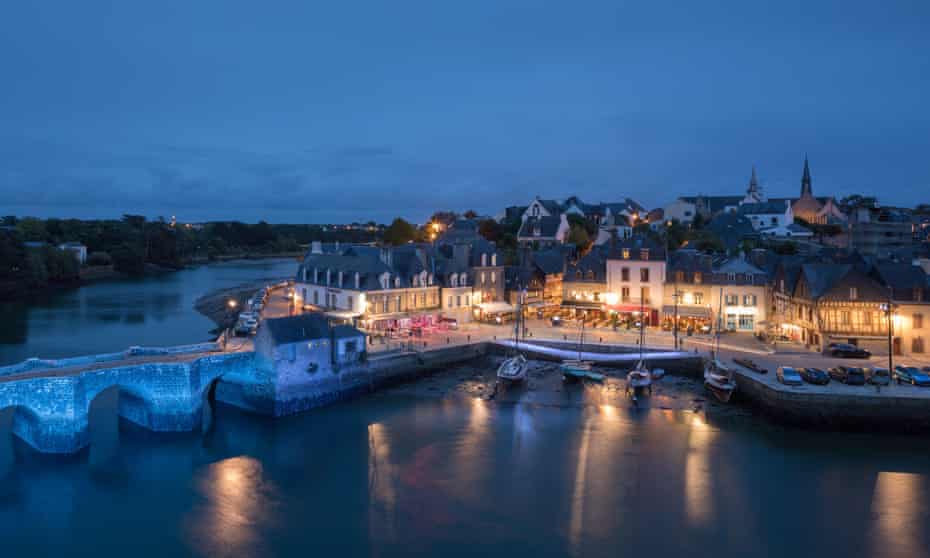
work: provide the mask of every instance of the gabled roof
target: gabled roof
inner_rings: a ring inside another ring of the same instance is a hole
[[[842,279],[853,269],[853,265],[845,264],[818,263],[816,264],[804,264],[801,268],[801,272],[810,290],[811,298],[815,299],[819,298],[828,292],[836,283]]]
[[[642,250],[648,250],[648,261],[660,261],[665,260],[666,256],[665,246],[661,243],[653,240],[649,237],[640,235],[635,235],[629,238],[610,241],[605,245],[608,249],[607,258],[615,260],[623,259],[623,250],[629,250],[630,254],[630,260],[641,260]]]
[[[928,279],[927,275],[921,267],[906,263],[885,262],[876,265],[874,269],[882,282],[896,290],[900,290],[918,288],[926,288]]]
[[[534,265],[546,274],[554,274],[563,273],[565,266],[565,256],[562,250],[557,248],[553,248],[545,250],[539,250],[532,253],[531,258]]]
[[[715,267],[714,271],[721,273],[751,274],[752,275],[765,275],[764,271],[743,258],[731,258],[724,261]]]
[[[533,217],[529,217],[522,223],[517,237],[524,238],[555,238],[561,224],[561,218],[559,214],[549,216]],[[539,235],[534,234],[538,227]]]
[[[594,247],[591,251],[576,262],[567,267],[565,281],[596,281],[601,282],[606,281],[606,266],[608,247],[605,245]],[[580,271],[581,277],[576,277]]]
[[[351,337],[364,335],[357,329],[346,325],[331,326],[328,319],[324,315],[317,313],[308,313],[290,317],[264,319],[260,327],[266,331],[276,345],[289,344],[307,340],[320,339],[328,339],[331,333],[336,338]]]

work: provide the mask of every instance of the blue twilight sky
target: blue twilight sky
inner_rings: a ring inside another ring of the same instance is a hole
[[[529,202],[535,194],[562,198],[574,192],[595,203],[630,196],[653,208],[683,193],[742,193],[754,163],[769,195],[796,195],[805,151],[810,154],[815,194],[869,193],[896,205],[930,201],[930,7],[928,0],[758,1],[510,1],[506,0],[361,2],[200,0],[118,1],[3,1],[0,14],[0,214],[105,217],[130,212],[197,220],[234,218],[278,222],[330,222],[424,218],[440,208],[496,213],[504,206]]]

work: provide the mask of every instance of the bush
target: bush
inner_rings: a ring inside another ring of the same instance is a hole
[[[110,255],[106,252],[93,252],[88,255],[87,261],[87,265],[92,266],[105,266],[112,265],[113,261]]]

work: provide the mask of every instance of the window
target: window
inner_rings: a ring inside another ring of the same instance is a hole
[[[924,341],[922,337],[915,337],[912,341],[912,353],[922,353],[925,351],[924,346]]]
[[[453,297],[451,294],[448,298],[448,302],[447,306],[451,308],[452,306],[453,308]]]
[[[461,307],[462,303],[461,305],[462,300],[461,299],[461,295],[457,295],[456,298],[456,305],[457,307]]]
[[[384,297],[382,301],[383,313],[388,313],[389,311],[389,302],[388,297]]]
[[[491,264],[492,266],[496,266],[497,265],[496,260],[497,262],[497,258],[496,254],[492,254],[491,257]]]
[[[699,292],[694,292],[693,295],[693,303],[696,305],[702,305],[703,303],[703,293]]]
[[[732,273],[727,273],[727,281],[731,283],[735,283],[736,279],[736,274],[731,272]]]
[[[702,273],[700,272],[694,272],[694,283],[699,284],[703,283],[702,282]]]
[[[641,290],[642,302],[645,304],[649,304],[651,301],[650,295],[650,291],[649,287],[642,287]]]
[[[850,287],[849,290],[849,299],[852,300],[857,300],[858,298],[858,289],[855,287]]]
[[[492,273],[494,272],[490,273],[491,282],[492,284],[496,283],[496,273]]]
[[[850,312],[848,311],[841,311],[840,314],[840,324],[843,325],[848,325],[850,322]]]
[[[863,326],[864,325],[870,326],[872,323],[872,312],[866,311],[867,312],[863,312],[862,319]]]
[[[485,253],[484,252],[481,256],[481,263],[482,267],[486,267],[487,265],[487,254]]]
[[[744,295],[743,298],[743,306],[755,306],[756,304],[756,296],[754,295]]]
[[[676,282],[683,282],[684,280],[684,272],[682,271],[676,271],[675,274],[675,278]]]
[[[630,259],[630,253],[629,249],[625,248],[622,251],[622,258],[626,260]]]
[[[647,268],[641,268],[640,271],[640,281],[643,282],[649,282],[649,269]]]
[[[629,302],[630,298],[630,291],[629,287],[622,287],[621,290],[621,295],[622,301],[627,302]]]
[[[470,306],[470,295],[466,295],[465,300],[465,304],[466,306]]]
[[[625,267],[621,269],[621,280],[627,283],[630,279],[630,269]]]
[[[318,306],[319,304],[319,292],[315,290],[314,289],[313,296],[313,304]]]
[[[643,260],[648,260],[649,258],[649,250],[645,248],[644,248],[640,250],[640,259]]]
[[[915,313],[913,316],[913,326],[912,324],[913,329],[922,329],[923,325],[923,315],[919,313]]]
[[[352,295],[348,295],[347,298],[347,309],[351,310],[353,307],[354,300]]]
[[[482,271],[480,275],[480,277],[482,285],[484,285],[486,282],[486,277],[485,272]]]
[[[744,330],[753,330],[753,315],[739,315],[739,329]]]

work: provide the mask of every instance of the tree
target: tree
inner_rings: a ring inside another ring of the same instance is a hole
[[[493,219],[486,219],[479,222],[478,229],[479,234],[487,240],[493,242],[499,241],[504,233],[503,227]]]
[[[700,251],[712,253],[719,252],[724,252],[726,249],[725,245],[717,235],[708,230],[702,230],[696,234],[694,238],[689,244],[693,246]]]
[[[111,256],[114,263],[114,267],[117,271],[131,275],[142,275],[145,270],[145,259],[143,250],[137,245],[127,243],[123,243],[112,251]]]
[[[418,229],[403,219],[398,217],[394,219],[392,223],[387,228],[384,233],[383,240],[385,244],[392,245],[401,245],[412,241],[416,239],[418,235]]]
[[[49,237],[44,221],[33,217],[26,217],[19,220],[16,226],[24,241],[34,241],[43,242],[47,241]]]
[[[840,206],[846,211],[862,208],[872,208],[877,207],[878,203],[877,198],[872,196],[863,196],[859,194],[855,194],[842,198],[840,201]]]
[[[458,218],[458,214],[452,211],[443,211],[436,211],[430,218],[429,222],[436,222],[440,223],[446,227],[450,225]]]
[[[469,209],[462,215],[467,219],[473,219],[479,216],[478,215],[474,210]]]
[[[567,238],[567,242],[574,244],[578,249],[582,253],[586,252],[590,246],[592,242],[589,235],[584,227],[573,223],[570,228]]]

